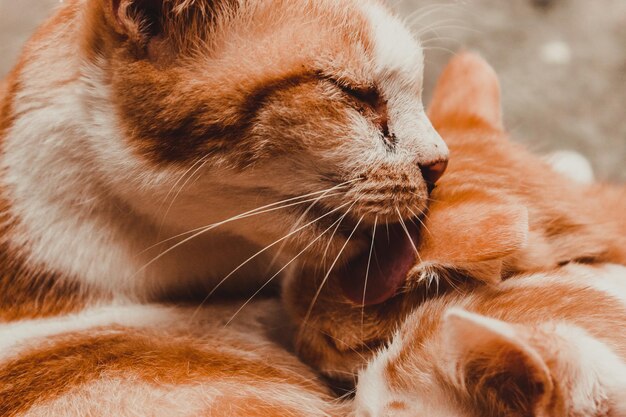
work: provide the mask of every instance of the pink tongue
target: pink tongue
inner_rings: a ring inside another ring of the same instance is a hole
[[[359,305],[374,305],[383,303],[393,297],[404,284],[408,273],[416,263],[416,256],[415,249],[408,237],[406,232],[401,225],[390,225],[388,231],[386,226],[380,227],[376,230],[375,243],[368,272],[369,251],[351,262],[340,278],[340,282],[345,296],[353,302]],[[412,240],[417,247],[419,232],[416,227],[411,224],[407,223],[407,227]]]

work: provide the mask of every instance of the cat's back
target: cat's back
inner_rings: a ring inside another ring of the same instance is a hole
[[[510,279],[498,287],[487,288],[477,296],[469,297],[467,308],[477,313],[510,323],[514,323],[534,327],[540,327],[557,332],[564,331],[564,337],[574,340],[583,333],[605,345],[614,352],[626,363],[626,284],[626,267],[615,265],[592,266],[572,264],[555,271],[523,275]]]
[[[277,335],[288,333],[290,328],[276,319],[282,317],[276,301],[259,301],[238,312],[236,303],[214,305],[206,308],[126,305],[95,307],[67,317],[14,322],[0,327],[0,416],[122,416],[139,415],[166,416],[230,415],[267,416],[326,416],[341,412],[342,406],[332,404],[330,393],[311,371],[277,341]]]

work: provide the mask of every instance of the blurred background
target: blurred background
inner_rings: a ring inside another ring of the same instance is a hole
[[[479,51],[493,64],[502,79],[506,122],[515,139],[526,143],[536,152],[545,153],[558,149],[577,150],[590,158],[600,179],[626,181],[626,0],[400,0],[391,0],[392,4],[407,20],[423,40],[427,50],[427,99],[438,74],[452,54],[462,48]],[[48,15],[60,0],[0,0],[0,78],[10,70],[23,43],[38,24]]]

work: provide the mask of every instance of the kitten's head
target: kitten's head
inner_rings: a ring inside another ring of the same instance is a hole
[[[335,265],[329,276],[330,264],[318,272],[303,273],[288,279],[285,292],[287,306],[300,327],[298,349],[304,359],[326,374],[338,379],[349,380],[375,349],[386,341],[393,330],[414,307],[431,298],[451,290],[462,291],[481,283],[499,283],[509,258],[525,247],[529,233],[528,214],[526,208],[510,202],[506,195],[480,186],[467,173],[481,170],[458,167],[458,159],[451,158],[450,169],[433,192],[433,198],[420,231],[415,237],[415,248],[409,246],[408,253],[420,253],[413,259],[407,257],[409,266],[398,263],[398,241],[408,240],[404,234],[383,230],[373,232],[374,245],[349,265]],[[471,54],[463,54],[453,60],[439,82],[431,112],[442,131],[451,131],[459,137],[494,137],[494,143],[506,140],[501,127],[498,79],[485,61]],[[472,166],[481,163],[474,154]],[[455,177],[456,184],[449,184],[449,176]],[[398,292],[386,290],[400,287]],[[490,146],[487,139],[481,146]],[[373,299],[379,303],[367,303]]]
[[[262,208],[266,209],[221,225],[218,230],[241,236],[266,247],[301,226],[283,250],[290,257],[302,252],[299,260],[318,263],[322,255],[331,260],[342,251],[348,257],[366,249],[372,224],[396,223],[419,215],[426,209],[429,189],[444,172],[449,151],[426,117],[422,103],[423,50],[401,21],[377,0],[260,0],[91,0],[89,34],[84,44],[91,62],[86,73],[107,88],[104,94],[94,86],[94,91],[108,98],[119,133],[114,136],[116,155],[108,145],[107,158],[122,157],[127,171],[111,173],[120,193],[139,211],[160,222],[164,211],[161,203],[173,188],[177,195],[164,221],[165,227],[180,232]],[[103,110],[91,96],[93,120],[100,120]]]
[[[450,309],[442,315],[441,305],[410,317],[396,335],[392,344],[375,359],[370,367],[360,375],[356,401],[357,417],[389,416],[434,417],[472,417],[491,416],[495,417],[604,416],[622,416],[626,410],[623,395],[626,381],[619,371],[621,361],[615,354],[581,330],[558,323],[531,325],[514,324],[473,313],[457,308]]]

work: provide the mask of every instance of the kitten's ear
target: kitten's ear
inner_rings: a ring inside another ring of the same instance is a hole
[[[447,126],[457,126],[480,125],[501,131],[503,130],[500,87],[498,77],[490,65],[478,55],[472,53],[464,52],[453,58],[444,71],[437,84],[429,110],[429,117],[436,128]]]
[[[500,201],[489,196],[471,193],[473,195],[458,195],[454,200],[451,196],[442,201],[436,201],[432,203],[427,217],[421,243],[419,249],[421,262],[417,268],[426,270],[430,268],[462,271],[473,278],[485,282],[498,283],[502,280],[503,259],[526,247],[529,232],[528,213],[526,208]]]
[[[551,400],[554,390],[550,371],[541,355],[533,347],[529,345],[516,327],[504,322],[458,309],[451,309],[446,314],[443,324],[444,344],[454,364],[455,371],[459,372],[470,397],[476,400],[478,404],[491,412],[498,410],[497,415],[524,416],[543,415]]]

